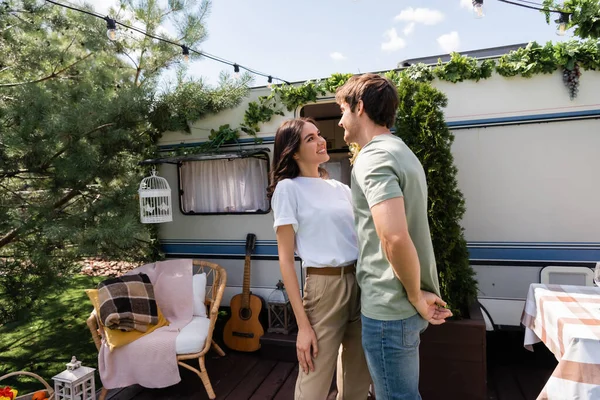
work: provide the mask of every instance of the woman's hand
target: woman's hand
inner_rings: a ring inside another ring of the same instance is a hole
[[[296,344],[297,350],[297,355],[300,366],[305,373],[314,372],[314,366],[312,360],[313,357],[316,358],[318,354],[317,339],[312,327],[308,326],[307,328],[299,328]],[[312,350],[312,357],[311,355],[311,348]]]

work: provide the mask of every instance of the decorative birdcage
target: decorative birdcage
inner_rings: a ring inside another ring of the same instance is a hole
[[[142,223],[163,223],[172,221],[172,212],[171,189],[166,179],[156,175],[156,170],[153,169],[151,176],[144,178],[141,182],[138,190],[140,206],[140,217]]]

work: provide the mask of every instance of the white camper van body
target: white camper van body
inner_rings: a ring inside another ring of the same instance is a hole
[[[489,79],[478,82],[451,83],[434,80],[434,85],[448,96],[445,119],[455,136],[453,151],[458,172],[458,182],[466,201],[466,213],[462,222],[470,253],[471,264],[476,272],[479,285],[479,299],[486,313],[488,327],[518,327],[529,285],[542,280],[578,284],[589,284],[589,273],[600,257],[600,103],[600,72],[583,71],[578,98],[570,100],[559,71],[553,74],[522,78],[504,78],[496,74]],[[252,257],[251,291],[266,300],[280,278],[272,213],[183,215],[179,194],[181,180],[177,165],[161,164],[159,174],[168,180],[173,192],[173,221],[160,226],[160,244],[168,257],[193,257],[213,260],[227,269],[228,283],[223,304],[242,290],[245,252],[244,243],[247,233],[257,234],[257,245]],[[235,153],[241,150],[269,148],[269,165],[275,132],[281,121],[304,114],[316,117],[321,131],[334,149],[343,146],[343,130],[337,126],[339,111],[330,95],[315,104],[278,116],[262,126],[258,135],[264,142],[257,145],[252,137],[242,136],[238,144],[225,146],[220,150]],[[164,134],[160,143],[163,150],[205,142],[211,130],[225,124],[235,127],[240,125],[249,102],[269,93],[270,88],[253,88],[249,97],[238,107],[191,123],[191,134],[172,132]],[[341,180],[348,181],[347,162],[330,165],[332,174]],[[302,288],[304,278],[300,260],[296,268]],[[346,159],[347,150],[336,154],[337,159]]]

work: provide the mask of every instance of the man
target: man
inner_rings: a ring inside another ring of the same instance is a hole
[[[427,187],[425,173],[418,159],[402,140],[391,133],[390,129],[394,124],[399,101],[396,86],[388,79],[372,73],[353,77],[336,92],[336,100],[343,112],[339,125],[345,129],[344,138],[347,143],[356,143],[361,149],[353,165],[351,186],[360,252],[357,264],[357,277],[361,290],[362,342],[378,400],[395,399],[419,399],[419,351],[420,335],[429,324],[440,324],[453,314],[443,307],[447,304],[439,297],[439,285],[427,214]]]

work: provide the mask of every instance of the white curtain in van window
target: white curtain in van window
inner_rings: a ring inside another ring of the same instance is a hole
[[[184,162],[181,167],[182,207],[184,212],[208,213],[227,212],[253,212],[261,210],[265,211],[269,208],[266,192],[268,184],[267,160],[251,157],[245,158]]]

